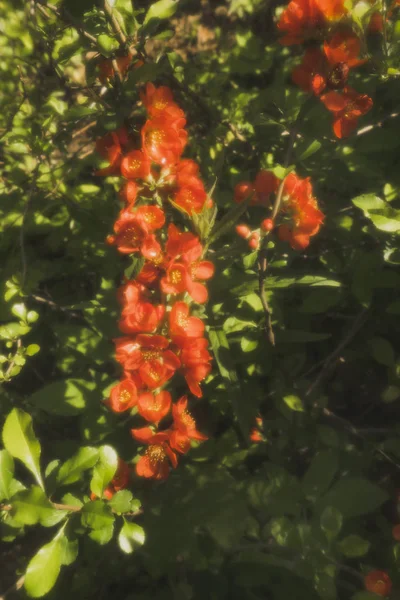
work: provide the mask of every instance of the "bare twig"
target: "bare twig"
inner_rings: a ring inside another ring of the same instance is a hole
[[[23,575],[10,587],[0,596],[0,600],[6,600],[6,597],[13,592],[20,590],[24,584],[25,579],[25,575]]]
[[[259,286],[259,295],[263,308],[265,317],[265,321],[267,337],[271,345],[275,347],[275,338],[272,325],[272,320],[271,311],[267,300],[265,286],[265,281],[267,270],[268,263],[267,262],[266,252],[265,249],[260,249],[258,257],[258,264]]]
[[[66,307],[60,306],[50,299],[45,298],[41,296],[35,294],[31,294],[30,297],[31,298],[37,302],[48,305],[48,306],[54,310],[60,311],[66,313],[70,316],[76,318],[82,318],[82,315]]]
[[[104,0],[104,9],[106,16],[116,35],[119,41],[122,46],[126,46],[127,38],[125,34],[122,29],[120,24],[114,13],[112,8],[108,1],[109,0]],[[131,53],[129,49],[127,50]]]

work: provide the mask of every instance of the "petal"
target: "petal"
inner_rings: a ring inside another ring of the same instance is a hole
[[[196,264],[194,271],[194,277],[197,279],[206,280],[210,278],[214,275],[215,269],[215,267],[213,263],[209,261],[202,261]]]
[[[207,289],[204,285],[198,282],[193,282],[188,291],[190,295],[193,299],[196,302],[201,304],[206,302],[208,298],[208,294]]]
[[[335,112],[339,112],[345,109],[347,102],[345,96],[335,91],[331,91],[321,96],[321,100],[328,110]]]

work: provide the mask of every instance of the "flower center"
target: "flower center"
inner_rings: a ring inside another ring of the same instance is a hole
[[[182,279],[182,274],[180,270],[176,269],[175,269],[170,272],[170,278],[172,283],[174,284],[178,284]]]
[[[160,350],[142,350],[142,356],[144,361],[148,361],[153,360],[160,358],[161,354]]]
[[[147,137],[150,145],[156,145],[162,143],[162,142],[166,136],[165,132],[161,130],[151,130],[153,131],[149,132]]]
[[[195,421],[189,412],[185,410],[181,415],[181,420],[185,426],[186,426],[190,429],[194,429],[195,427]]]
[[[125,404],[129,402],[131,398],[131,393],[127,390],[122,390],[119,394],[118,399],[120,403]]]
[[[150,463],[153,465],[164,462],[167,459],[166,454],[163,447],[159,444],[152,444],[154,445],[150,445],[146,451],[146,454],[148,458]]]

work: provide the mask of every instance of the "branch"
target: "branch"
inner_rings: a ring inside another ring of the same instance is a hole
[[[5,600],[8,595],[13,592],[16,591],[20,590],[24,584],[25,579],[25,575],[23,575],[11,586],[0,596],[0,600]]]
[[[45,6],[59,18],[63,21],[72,26],[77,30],[79,34],[89,40],[93,43],[97,45],[97,41],[95,37],[85,30],[79,22],[64,8],[60,11],[56,6],[47,3]],[[49,15],[43,6],[37,2],[36,6],[39,10],[43,16],[45,16],[48,20]]]
[[[272,325],[272,317],[270,308],[267,300],[265,288],[265,280],[268,266],[265,249],[260,249],[258,257],[258,264],[259,286],[259,294],[261,302],[263,307],[265,318],[265,323],[266,327],[267,337],[271,345],[275,347],[275,338]]]
[[[127,38],[121,27],[121,26],[116,17],[111,6],[108,1],[109,0],[104,0],[104,10],[107,18],[110,24],[119,40],[119,41],[122,46],[126,46]],[[130,50],[128,49],[129,53],[131,54]]]

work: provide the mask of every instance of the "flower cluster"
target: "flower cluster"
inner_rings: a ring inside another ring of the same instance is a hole
[[[121,175],[125,180],[119,196],[124,203],[114,226],[114,233],[107,238],[108,244],[114,245],[121,254],[131,255],[137,267],[134,279],[126,280],[117,292],[122,311],[118,329],[125,335],[115,340],[116,358],[122,368],[121,381],[111,389],[108,405],[116,413],[128,411],[139,415],[147,426],[130,430],[134,439],[147,448],[135,467],[138,474],[147,478],[166,479],[171,467],[177,467],[178,455],[187,453],[193,440],[206,440],[205,436],[197,431],[195,422],[187,408],[188,400],[185,395],[175,402],[165,388],[177,373],[183,376],[191,393],[198,398],[202,397],[201,383],[211,370],[208,348],[203,320],[191,314],[191,302],[202,304],[207,301],[208,293],[204,282],[214,275],[213,263],[203,259],[203,247],[197,235],[176,225],[176,209],[190,219],[193,213],[200,213],[212,204],[199,177],[199,167],[194,161],[180,159],[188,139],[184,112],[174,101],[170,88],[157,87],[149,83],[140,97],[149,117],[141,130],[141,148],[135,148],[125,129],[109,134],[97,143],[97,149],[108,165],[97,173],[103,175]],[[160,426],[161,422],[170,423],[170,427]]]
[[[346,137],[356,128],[358,119],[372,108],[373,102],[369,96],[359,93],[347,85],[350,70],[365,63],[367,59],[360,58],[361,46],[360,39],[350,26],[351,22],[347,17],[348,11],[345,0],[291,0],[278,22],[278,28],[284,35],[280,42],[286,45],[308,43],[301,64],[293,70],[292,79],[305,93],[312,93],[319,98],[333,116],[333,131],[338,138]],[[375,16],[370,27],[377,29],[377,20]]]
[[[318,232],[324,218],[323,213],[319,210],[317,201],[313,196],[310,178],[300,179],[295,173],[291,173],[284,179],[278,215],[280,222],[276,224],[271,218],[263,218],[258,229],[252,230],[245,224],[239,224],[236,228],[237,234],[247,240],[251,249],[256,250],[259,246],[261,238],[266,235],[277,225],[277,233],[280,240],[288,242],[294,250],[303,250],[309,245],[310,237]],[[281,184],[280,180],[271,172],[262,169],[258,174],[254,182],[242,182],[236,185],[234,196],[235,202],[242,202],[251,195],[250,205],[264,208],[271,208],[271,196],[277,194]]]

